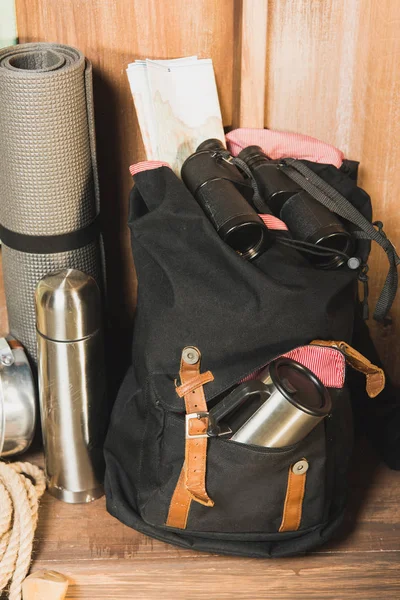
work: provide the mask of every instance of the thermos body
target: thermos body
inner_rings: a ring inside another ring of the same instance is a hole
[[[66,270],[46,277],[39,282],[36,294],[39,388],[42,429],[45,454],[45,465],[49,491],[58,498],[71,503],[88,502],[103,495],[102,483],[104,472],[104,462],[102,449],[107,421],[103,334],[101,324],[100,293],[94,279],[76,270]]]

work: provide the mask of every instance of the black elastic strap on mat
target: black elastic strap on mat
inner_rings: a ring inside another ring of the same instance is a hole
[[[46,235],[42,236],[22,234],[11,230],[1,225],[0,226],[0,239],[6,246],[12,249],[27,253],[38,254],[50,254],[71,251],[85,246],[96,240],[100,233],[99,215],[90,224],[83,228],[70,232],[58,235]]]
[[[352,232],[355,238],[372,240],[377,242],[387,254],[389,263],[389,271],[384,285],[376,305],[373,318],[378,321],[385,321],[396,295],[398,284],[398,278],[397,267],[400,263],[400,259],[393,245],[382,230],[382,223],[378,222],[372,224],[341,194],[300,161],[291,158],[283,159],[279,168],[306,191],[316,200],[330,210],[358,227],[360,231]]]

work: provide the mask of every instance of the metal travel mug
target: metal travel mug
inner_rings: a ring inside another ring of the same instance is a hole
[[[299,363],[288,358],[280,358],[271,363],[258,377],[259,381],[254,383],[260,384],[260,391],[266,395],[267,399],[259,405],[250,417],[236,430],[231,439],[238,442],[268,447],[283,447],[292,445],[302,440],[331,410],[331,399],[328,391],[318,378],[308,369]]]
[[[46,474],[49,493],[66,502],[77,503],[89,502],[103,495],[102,481],[104,474],[103,444],[107,423],[106,393],[101,301],[99,289],[94,279],[78,270],[67,269],[47,275],[39,283],[36,290],[39,390],[42,430],[44,445]]]

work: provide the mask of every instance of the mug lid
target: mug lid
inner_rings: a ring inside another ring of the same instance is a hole
[[[274,385],[281,394],[292,404],[304,412],[316,417],[326,416],[331,410],[332,406],[330,394],[327,389],[313,372],[303,365],[289,358],[282,357],[275,360],[269,366],[269,374]]]

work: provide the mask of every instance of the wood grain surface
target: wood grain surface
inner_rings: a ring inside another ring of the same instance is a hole
[[[237,94],[233,99],[233,125],[237,127],[243,126],[247,127],[260,128],[264,127],[266,72],[267,17],[268,13],[268,0],[244,0],[236,2],[236,17],[239,21],[239,27],[236,35],[240,40],[237,48],[238,54],[235,59],[234,69],[239,71],[237,75],[238,81]]]
[[[32,569],[52,569],[63,573],[71,580],[67,599],[94,600],[128,598],[144,600],[166,599],[199,600],[206,596],[213,600],[226,600],[234,598],[250,600],[265,599],[271,600],[312,599],[321,600],[380,599],[395,600],[400,597],[400,509],[399,504],[400,474],[381,466],[364,440],[359,440],[350,478],[351,485],[348,511],[340,533],[334,540],[304,557],[268,560],[226,557],[178,548],[149,538],[123,525],[106,513],[104,497],[88,505],[70,505],[62,503],[46,493],[41,505]],[[42,454],[37,453],[30,456],[33,462],[43,464]]]
[[[388,0],[270,0],[268,13],[266,102],[265,123],[266,127],[299,132],[311,135],[338,146],[350,158],[360,161],[360,184],[372,197],[375,218],[384,222],[386,232],[394,244],[400,247],[400,219],[398,207],[398,195],[400,187],[400,118],[400,38],[398,34],[400,19],[400,3]],[[369,319],[369,324],[387,371],[400,385],[400,294],[392,310],[393,325],[384,327]],[[370,261],[370,309],[374,307],[388,270],[386,254],[374,244]]]
[[[237,598],[241,600],[308,600],[312,598],[320,600],[331,600],[360,599],[367,600],[388,599],[395,600],[400,597],[400,584],[398,576],[399,563],[395,554],[385,558],[379,557],[373,564],[363,556],[349,563],[343,557],[327,556],[318,561],[313,556],[273,561],[270,565],[258,560],[226,558],[210,556],[193,559],[167,559],[144,562],[131,560],[129,564],[117,561],[106,571],[104,565],[96,561],[80,562],[75,566],[70,565],[64,572],[71,580],[67,599],[130,599],[146,600],[160,598],[170,600],[176,599],[183,600],[233,600]],[[46,567],[53,567],[53,563],[46,563]]]

